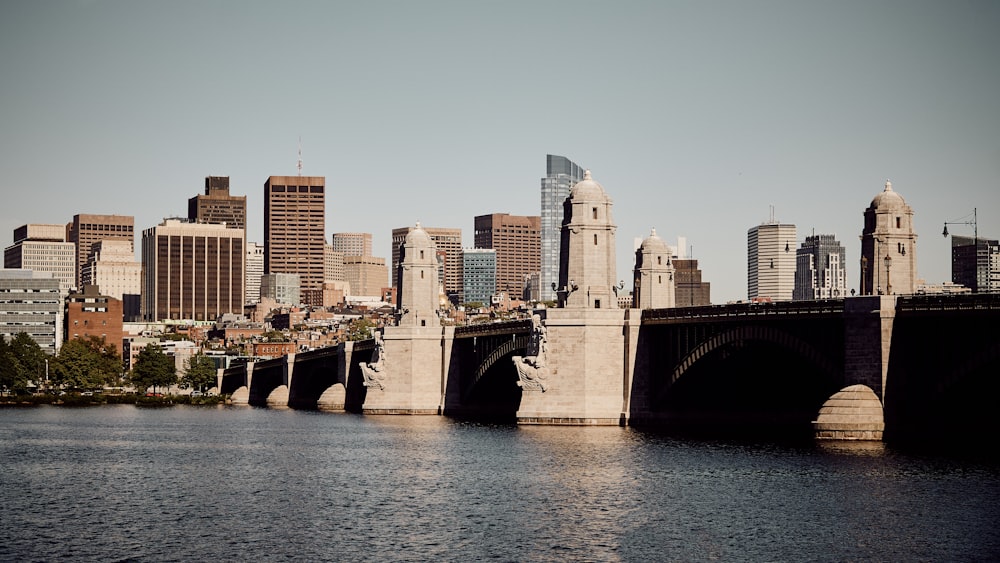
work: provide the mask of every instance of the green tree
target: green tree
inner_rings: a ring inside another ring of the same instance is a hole
[[[4,338],[0,335],[0,389],[7,391],[19,391],[26,388],[26,380],[21,379],[21,370],[17,359],[14,355],[9,345]]]
[[[284,333],[280,331],[274,330],[265,331],[261,336],[269,342],[285,342],[289,341],[288,337]]]
[[[70,340],[64,343],[55,359],[51,370],[54,382],[63,386],[86,389],[98,389],[106,385],[117,383],[121,373],[121,359],[114,345],[107,344],[105,339],[89,335],[83,338]]]
[[[16,334],[10,343],[10,351],[19,364],[20,371],[19,378],[26,380],[32,380],[37,384],[45,379],[45,363],[47,355],[38,344],[25,332]]]
[[[365,340],[373,338],[373,330],[376,326],[374,322],[365,318],[360,318],[352,321],[348,325],[345,338],[349,341],[356,341]]]
[[[165,354],[159,345],[151,343],[144,347],[139,353],[130,375],[130,382],[141,392],[153,386],[155,392],[157,387],[169,386],[177,382],[176,370],[173,358]]]
[[[215,386],[216,382],[217,369],[214,361],[210,358],[202,354],[199,354],[185,360],[185,373],[181,379],[181,385],[185,388],[192,388],[202,392],[207,388]]]

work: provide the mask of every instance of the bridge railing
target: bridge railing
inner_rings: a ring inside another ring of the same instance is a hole
[[[898,312],[904,311],[911,312],[936,311],[981,310],[1000,310],[1000,293],[971,293],[967,294],[933,295],[907,295],[898,297],[896,306]]]
[[[800,301],[732,303],[734,304],[643,310],[642,315],[642,323],[684,322],[685,320],[732,319],[751,317],[762,317],[798,315],[839,315],[843,313],[845,302],[841,299],[831,299],[827,300],[806,300]]]
[[[521,320],[479,324],[456,327],[455,332],[455,338],[469,338],[482,336],[512,334],[532,331],[532,321],[528,319]]]

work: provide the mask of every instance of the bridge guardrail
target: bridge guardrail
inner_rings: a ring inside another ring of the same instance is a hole
[[[488,323],[456,327],[455,332],[455,338],[468,338],[480,336],[511,334],[523,332],[530,332],[532,329],[532,321],[529,319],[501,322],[497,323]]]
[[[730,318],[763,317],[795,315],[839,315],[843,313],[845,302],[841,299],[794,301],[763,303],[737,303],[722,305],[643,310],[642,315],[642,323],[648,323],[691,320],[703,320],[712,318],[725,319]]]

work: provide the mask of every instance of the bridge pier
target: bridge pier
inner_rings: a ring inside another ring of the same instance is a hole
[[[382,337],[384,348],[383,366],[376,376],[365,381],[366,389],[362,412],[368,414],[442,414],[448,368],[449,354],[445,354],[445,343],[453,339],[454,327],[397,326],[384,328]]]

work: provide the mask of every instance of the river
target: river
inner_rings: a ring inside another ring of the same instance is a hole
[[[49,561],[66,558],[96,561],[292,560],[359,561],[746,561],[963,561],[1000,559],[1000,467],[995,462],[901,452],[880,444],[853,447],[677,438],[620,427],[505,426],[467,423],[436,416],[368,416],[249,408],[180,406],[156,408],[116,405],[78,408],[48,406],[0,409],[0,497],[4,537],[0,550],[2,561]]]

